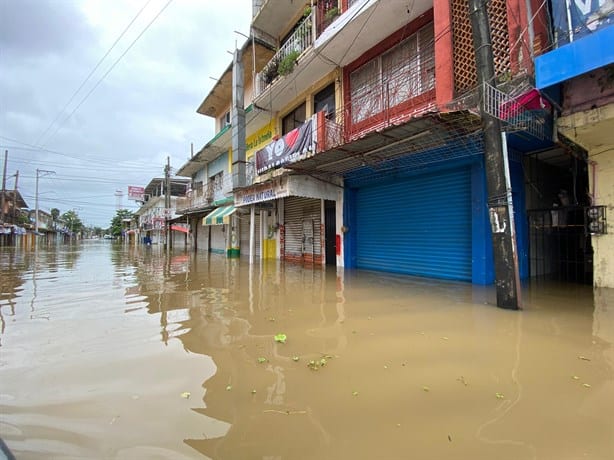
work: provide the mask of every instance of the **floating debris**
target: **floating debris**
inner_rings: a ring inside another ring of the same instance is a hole
[[[352,396],[358,396],[359,394],[359,392],[357,391],[353,391],[352,394]]]
[[[300,358],[298,356],[294,356],[293,355],[292,360],[295,362],[299,361]]]
[[[574,380],[579,380],[579,376],[575,375],[573,375],[572,378]]]
[[[577,357],[579,358],[578,359],[586,361],[591,361],[591,359],[581,355]]]
[[[583,387],[587,388],[591,388],[591,385],[587,383],[583,383]]]
[[[267,318],[269,322],[274,322],[277,320],[273,317],[268,317],[270,318]]]
[[[449,338],[445,336],[442,336],[441,339],[443,340],[447,340],[445,341],[449,340]]]
[[[267,359],[263,357],[258,357],[257,359],[258,363],[262,364],[263,363],[267,362]]]
[[[462,385],[468,386],[468,383],[463,376],[460,376],[460,377],[456,379],[458,381],[462,383],[464,384]]]
[[[449,442],[452,442],[452,439],[450,434],[449,433],[448,438]]]
[[[429,392],[430,390],[431,389],[427,386],[423,386],[422,388],[424,392]]]
[[[284,343],[286,342],[287,338],[286,334],[281,333],[274,335],[274,340],[279,343]]]
[[[226,391],[231,391],[232,387],[233,386],[229,385],[226,387]]]
[[[496,394],[496,398],[499,399],[505,399],[505,395],[502,393],[497,392]]]
[[[191,395],[191,393],[189,392],[183,392],[182,394],[181,392],[181,397],[185,399],[189,399]]]
[[[254,389],[252,389],[251,392],[252,396],[254,393],[255,395],[257,391]]]

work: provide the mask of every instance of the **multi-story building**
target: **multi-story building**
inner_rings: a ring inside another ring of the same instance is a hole
[[[536,59],[536,87],[551,97],[557,105],[559,116],[556,123],[557,133],[561,141],[568,145],[578,160],[564,166],[570,168],[564,173],[573,179],[570,190],[570,205],[564,209],[567,227],[557,230],[571,232],[571,225],[576,224],[587,234],[591,235],[582,248],[569,244],[569,250],[586,251],[591,255],[594,267],[592,271],[595,286],[614,287],[614,272],[610,263],[614,258],[614,233],[611,225],[607,226],[607,211],[614,208],[614,93],[614,2],[608,1],[551,0],[552,26],[548,50]]]
[[[201,249],[240,249],[241,255],[254,249],[256,256],[321,265],[327,264],[489,284],[494,280],[493,255],[481,119],[479,115],[478,80],[468,1],[462,0],[431,0],[408,2],[377,0],[321,0],[317,2],[253,1],[252,37],[242,49],[245,114],[246,152],[231,152],[233,130],[240,133],[242,127],[233,125],[232,66],[227,70],[198,110],[216,119],[218,134],[179,170],[193,179],[194,201],[185,211],[199,217]],[[513,204],[520,277],[547,276],[584,283],[592,279],[591,236],[584,224],[585,192],[588,188],[587,161],[576,145],[553,135],[552,122],[558,99],[534,88],[534,61],[549,46],[549,10],[538,0],[493,0],[487,3],[496,78],[484,87],[485,109],[502,123]],[[255,172],[244,181],[233,181],[218,209],[214,197],[205,195],[216,174],[240,176],[242,163]],[[220,227],[211,226],[217,214]]]
[[[182,217],[176,211],[185,207],[186,195],[190,180],[182,177],[171,177],[170,182],[170,190],[166,190],[166,178],[155,178],[151,180],[144,190],[145,201],[135,213],[138,219],[138,229],[134,229],[134,239],[151,244],[161,244],[165,243],[167,227],[172,233],[171,244],[185,246],[189,243],[186,240],[186,233],[180,230],[176,236],[172,226],[167,224],[178,220]],[[166,206],[166,196],[170,194],[170,208]],[[131,227],[129,219],[126,226]]]

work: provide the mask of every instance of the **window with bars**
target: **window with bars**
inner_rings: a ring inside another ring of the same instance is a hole
[[[433,26],[432,22],[381,55],[364,64],[350,74],[350,96],[352,123],[356,124],[391,108],[406,102],[435,88],[434,39]]]

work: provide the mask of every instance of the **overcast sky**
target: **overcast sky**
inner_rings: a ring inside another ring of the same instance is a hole
[[[4,151],[8,150],[7,189],[14,189],[15,171],[19,171],[18,188],[30,208],[35,209],[36,172],[39,168],[39,208],[46,211],[56,206],[62,212],[74,209],[86,225],[108,227],[117,207],[116,191],[123,191],[122,207],[133,211],[139,207],[127,199],[127,186],[145,186],[154,177],[161,177],[168,156],[175,171],[189,159],[191,141],[196,151],[214,136],[214,119],[195,113],[200,103],[232,60],[231,51],[246,40],[234,30],[248,34],[251,15],[251,0],[117,0],[0,0],[0,144],[2,153],[0,163],[4,167]],[[133,20],[132,24],[113,48],[114,43]],[[95,71],[96,64],[109,53]]]

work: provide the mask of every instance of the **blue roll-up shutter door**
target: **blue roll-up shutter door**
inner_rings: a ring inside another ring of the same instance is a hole
[[[377,270],[429,277],[471,281],[472,234],[471,229],[471,181],[470,166],[457,169],[417,176],[384,185],[378,185],[358,189],[356,196],[357,238],[357,268]]]

